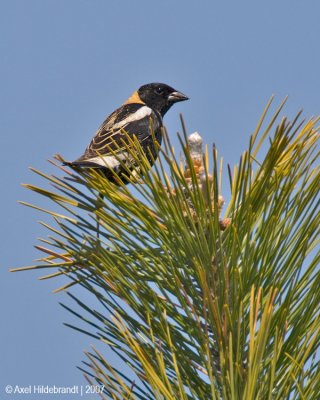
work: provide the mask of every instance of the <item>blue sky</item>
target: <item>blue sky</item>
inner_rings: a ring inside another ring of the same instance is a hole
[[[52,174],[54,170],[46,160],[58,152],[69,160],[79,156],[104,118],[142,84],[155,81],[168,83],[189,96],[191,101],[178,104],[170,110],[164,121],[176,145],[175,132],[180,129],[178,113],[182,111],[189,132],[199,131],[207,144],[215,143],[224,160],[232,165],[237,162],[270,96],[275,93],[275,105],[289,95],[285,113],[291,117],[304,107],[306,117],[319,114],[320,73],[319,38],[320,1],[301,2],[289,0],[261,2],[253,1],[234,2],[165,0],[154,2],[143,0],[3,0],[0,4],[0,51],[1,171],[1,259],[0,298],[2,321],[0,333],[1,358],[0,397],[4,398],[4,386],[9,385],[50,384],[71,386],[86,384],[76,367],[84,358],[82,351],[89,348],[94,341],[63,326],[63,322],[74,322],[73,317],[57,303],[70,303],[65,294],[52,294],[59,281],[38,281],[41,272],[11,274],[7,268],[32,264],[40,254],[32,247],[48,233],[36,222],[47,217],[16,203],[18,199],[49,207],[45,200],[21,187],[22,182],[42,185],[43,181],[27,169],[31,166]]]

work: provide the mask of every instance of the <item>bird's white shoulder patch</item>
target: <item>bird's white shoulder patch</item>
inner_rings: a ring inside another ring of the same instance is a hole
[[[129,115],[123,120],[113,125],[113,129],[120,129],[129,123],[132,122],[140,120],[152,114],[152,110],[150,107],[144,106],[140,108],[137,111]]]
[[[150,116],[152,112],[152,110],[151,108],[147,106],[143,106],[138,110],[136,112],[129,116],[129,118],[132,118],[132,120],[138,120],[143,118],[147,116]]]

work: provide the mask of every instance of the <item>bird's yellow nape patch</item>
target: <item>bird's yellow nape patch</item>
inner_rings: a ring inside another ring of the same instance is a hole
[[[138,91],[136,91],[122,104],[126,104],[135,103],[145,104],[141,99],[138,93]]]

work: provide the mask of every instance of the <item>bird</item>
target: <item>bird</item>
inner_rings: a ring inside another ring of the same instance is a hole
[[[161,145],[163,130],[163,118],[167,111],[177,102],[188,100],[187,96],[168,85],[163,83],[149,83],[142,86],[137,90],[117,109],[108,116],[98,129],[91,141],[85,150],[84,154],[75,160],[70,162],[63,163],[73,168],[95,168],[102,172],[107,179],[116,184],[120,182],[128,183],[128,170],[133,171],[136,167],[132,162],[128,148],[132,142],[130,139],[137,138],[143,151],[147,158],[151,167],[158,155],[160,147],[156,145],[155,140]]]

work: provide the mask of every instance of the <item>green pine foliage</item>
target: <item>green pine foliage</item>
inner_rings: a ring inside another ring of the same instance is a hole
[[[226,208],[226,216],[222,219],[221,166],[216,150],[199,155],[185,132],[181,140],[183,162],[177,158],[167,137],[160,158],[151,170],[137,140],[133,140],[127,150],[138,163],[142,178],[130,174],[131,185],[113,185],[97,172],[69,171],[55,162],[60,171],[59,177],[33,170],[53,185],[50,190],[28,185],[24,185],[61,206],[60,213],[29,205],[53,216],[52,225],[44,224],[51,233],[39,247],[44,256],[39,264],[22,269],[51,268],[51,273],[43,278],[67,276],[70,282],[59,290],[68,290],[75,303],[74,309],[69,308],[88,328],[73,327],[92,336],[100,342],[100,350],[93,348],[88,354],[84,369],[88,381],[104,386],[103,397],[107,399],[247,399],[318,399],[320,391],[320,367],[318,351],[320,338],[320,285],[318,244],[320,227],[319,204],[319,152],[317,145],[319,134],[318,118],[300,122],[300,115],[290,123],[285,117],[278,122],[283,103],[271,118],[269,124],[265,122],[271,101],[264,112],[238,165],[229,169],[231,197]],[[96,310],[72,294],[72,285],[80,285],[96,298]],[[123,369],[118,367],[100,351],[106,345],[123,364]]]

